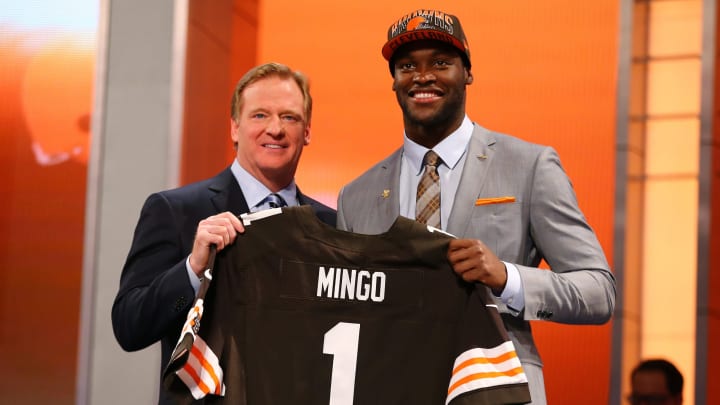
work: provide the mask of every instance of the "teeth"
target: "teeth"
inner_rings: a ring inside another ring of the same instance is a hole
[[[415,93],[414,98],[417,98],[422,99],[435,97],[435,95],[434,93],[426,92],[417,92],[419,93]]]
[[[282,147],[283,146],[272,144],[266,144],[265,147],[275,149],[281,149]]]

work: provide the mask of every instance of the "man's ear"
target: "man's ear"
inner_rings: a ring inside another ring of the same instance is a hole
[[[238,125],[236,121],[236,120],[231,117],[230,120],[231,138],[235,144],[238,142]]]
[[[308,145],[310,143],[311,137],[311,131],[310,126],[306,126],[305,130],[304,141],[304,145]]]
[[[473,82],[473,75],[471,71],[467,69],[466,70],[466,79],[465,84],[468,85],[472,84]]]

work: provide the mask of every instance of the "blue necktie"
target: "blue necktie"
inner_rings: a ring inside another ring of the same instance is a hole
[[[265,200],[268,204],[270,208],[278,208],[287,206],[287,204],[283,198],[279,195],[275,193],[270,193],[265,199]]]

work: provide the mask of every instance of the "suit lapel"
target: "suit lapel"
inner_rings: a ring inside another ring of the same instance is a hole
[[[495,139],[489,131],[476,124],[468,148],[467,155],[456,194],[446,230],[450,233],[459,237],[465,234],[470,221],[468,219],[472,212],[475,202],[485,183],[486,177],[495,153],[494,149]]]
[[[375,214],[371,221],[378,223],[383,230],[389,229],[400,214],[399,207],[400,207],[399,196],[400,189],[399,184],[400,172],[402,153],[402,148],[397,150],[381,164],[381,170],[377,183],[379,187],[377,189],[367,190],[373,197],[374,210],[370,210]]]
[[[218,213],[226,211],[229,211],[236,215],[247,213],[249,208],[240,188],[229,167],[216,176],[209,186],[211,193],[211,200]]]
[[[302,193],[299,187],[297,187],[297,193],[296,195],[298,202],[299,205],[314,205],[314,201],[310,198]]]

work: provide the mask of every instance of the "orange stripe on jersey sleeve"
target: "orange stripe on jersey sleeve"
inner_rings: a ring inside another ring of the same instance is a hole
[[[506,361],[517,357],[516,352],[512,351],[499,356],[493,358],[477,357],[469,359],[456,366],[453,370],[453,375],[464,368],[476,364],[499,364]]]
[[[500,377],[512,377],[524,373],[523,367],[518,367],[513,369],[505,371],[501,371],[478,373],[472,374],[465,377],[459,380],[448,389],[448,394],[449,394],[458,387],[469,382],[478,380],[485,379]]]
[[[203,382],[201,377],[200,377],[195,369],[187,362],[183,367],[183,369],[192,379],[195,383],[197,388],[204,394],[210,393],[210,388]]]
[[[193,346],[191,352],[198,360],[203,368],[210,376],[214,384],[215,390],[214,388],[213,393],[217,394],[220,392],[221,388],[220,380],[217,375],[213,366],[206,358],[204,354],[194,345]],[[208,389],[205,393],[207,393],[211,390]]]

